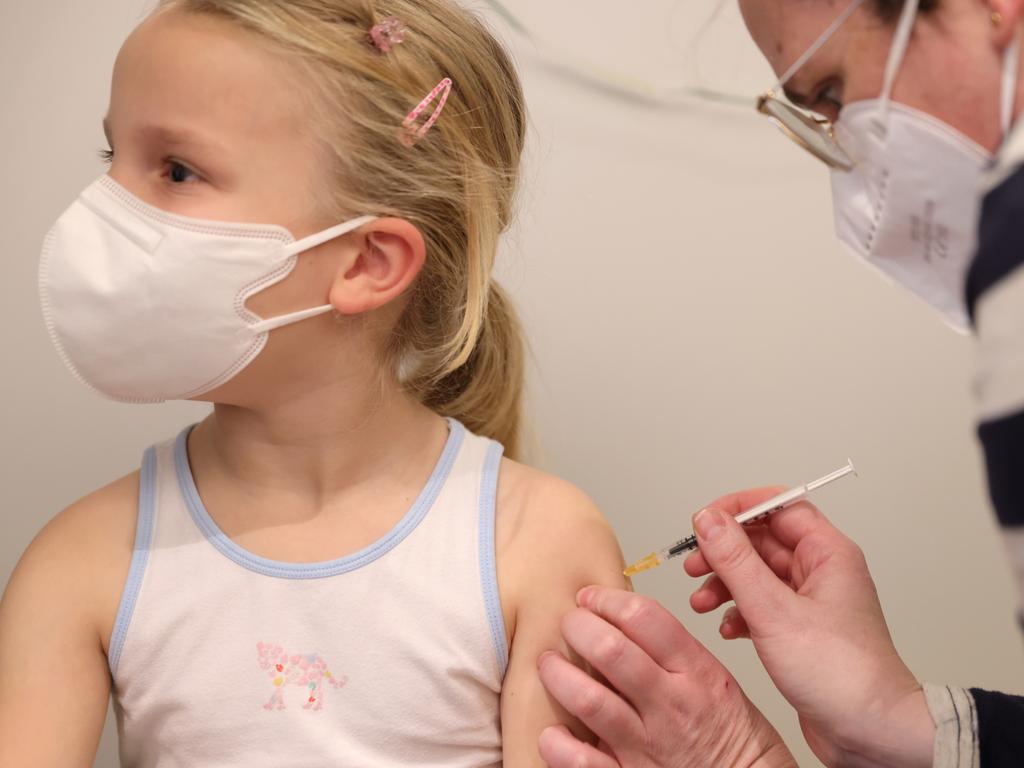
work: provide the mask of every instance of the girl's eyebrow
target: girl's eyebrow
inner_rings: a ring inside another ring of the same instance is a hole
[[[203,150],[222,153],[226,152],[224,146],[203,136],[197,132],[186,129],[169,127],[161,125],[144,125],[137,129],[139,134],[145,137],[161,141],[167,144],[178,146],[186,145]],[[109,117],[103,119],[103,128],[108,142],[112,145],[112,134]]]

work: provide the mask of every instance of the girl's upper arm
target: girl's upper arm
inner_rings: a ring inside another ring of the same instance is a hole
[[[621,588],[629,586],[623,575],[623,558],[615,535],[592,501],[571,485],[506,462],[501,483],[508,477],[509,491],[500,487],[497,524],[499,583],[510,637],[510,659],[502,691],[501,715],[505,764],[517,766],[544,766],[538,751],[539,735],[549,725],[564,723],[581,738],[589,738],[586,729],[564,712],[544,690],[537,673],[537,660],[545,651],[556,650],[572,658],[559,630],[562,617],[576,606],[575,597],[580,588],[595,583]]]
[[[105,627],[111,626],[130,561],[134,528],[130,477],[71,506],[47,524],[23,554],[8,583],[0,605],[0,766],[91,767],[104,724],[111,681],[105,650]]]

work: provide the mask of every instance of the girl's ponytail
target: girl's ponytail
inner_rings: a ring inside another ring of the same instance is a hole
[[[521,408],[524,380],[524,348],[520,324],[508,294],[493,280],[489,286],[484,317],[476,343],[464,364],[434,383],[422,381],[412,386],[420,389],[423,402],[442,415],[456,418],[477,434],[485,435],[503,444],[509,457],[518,457],[520,448]]]

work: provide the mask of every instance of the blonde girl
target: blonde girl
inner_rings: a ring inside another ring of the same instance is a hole
[[[21,558],[0,605],[0,765],[89,766],[112,694],[124,766],[539,766],[538,735],[560,721],[580,732],[543,692],[536,670],[538,656],[561,647],[558,622],[586,583],[621,584],[621,558],[614,538],[591,502],[570,485],[518,464],[523,364],[519,330],[509,300],[491,277],[499,238],[511,219],[527,120],[520,85],[506,54],[476,17],[448,0],[165,0],[130,36],[117,58],[106,125],[111,166],[62,216],[46,239],[40,273],[44,315],[58,352],[77,377],[106,396],[137,403],[189,398],[214,404],[208,418],[146,451],[140,469],[73,504],[46,525]]]

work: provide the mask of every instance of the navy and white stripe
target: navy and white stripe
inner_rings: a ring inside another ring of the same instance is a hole
[[[1018,584],[1022,622],[1024,627],[1024,124],[1018,126],[1006,143],[989,180],[989,190],[983,201],[978,251],[967,278],[967,305],[977,336],[978,359],[975,386],[979,423],[978,432],[985,454],[991,496]],[[928,701],[939,730],[934,764],[954,768],[1001,768],[1024,765],[1024,698],[984,691],[947,688],[949,697],[936,696],[933,688]],[[969,694],[973,707],[956,706],[957,697],[966,698]]]
[[[979,418],[979,434],[985,453],[991,497],[1006,541],[1017,578],[1023,608],[1024,604],[1024,163],[1024,147],[1012,152],[1021,142],[1011,142],[1000,161],[1001,166],[1013,165],[1010,169],[999,171],[998,184],[984,197],[979,237],[979,249],[967,279],[968,308],[977,333],[978,345],[975,389]]]

